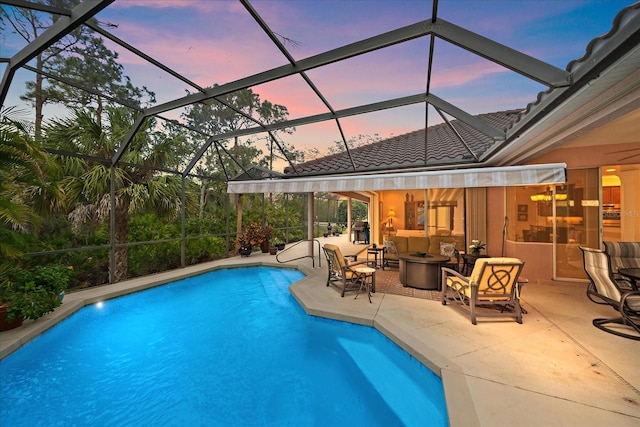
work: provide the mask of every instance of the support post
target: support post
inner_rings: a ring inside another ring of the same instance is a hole
[[[313,191],[306,194],[308,198],[307,200],[308,214],[307,229],[308,249],[308,253],[315,258],[313,242],[314,236],[315,212],[314,195]]]

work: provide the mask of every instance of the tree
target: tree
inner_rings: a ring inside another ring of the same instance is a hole
[[[382,139],[378,134],[370,135],[366,135],[360,134],[356,137],[350,138],[347,142],[347,147],[351,150],[363,146],[378,142]],[[328,154],[337,154],[346,151],[346,149],[343,141],[341,140],[339,141],[334,141],[335,146],[327,148]]]
[[[41,95],[46,103],[62,103],[68,107],[94,107],[97,113],[96,118],[100,120],[105,107],[117,105],[106,97],[116,99],[127,105],[139,107],[143,104],[155,103],[155,94],[144,87],[140,88],[133,86],[129,77],[123,74],[123,66],[117,62],[118,54],[106,48],[101,38],[92,37],[82,37],[75,45],[53,57],[43,64],[43,69],[55,75],[64,76],[65,79],[82,87],[94,89],[95,93],[83,90],[54,79],[47,79],[48,86],[41,88]],[[20,98],[24,100],[34,100],[37,92],[35,82],[27,82],[27,92]]]
[[[251,89],[245,89],[211,100],[190,106],[182,116],[190,127],[196,128],[209,135],[215,135],[254,126],[258,123],[269,124],[286,120],[289,110],[284,106],[261,100],[259,95],[254,93]],[[238,138],[234,138],[232,147],[227,141],[218,141],[222,148],[229,152],[234,159],[229,158],[222,150],[215,147],[207,151],[196,167],[197,174],[214,177],[222,181],[227,181],[227,176],[232,177],[241,172],[241,168],[248,168],[253,165],[259,165],[266,168],[270,167],[274,157],[271,151],[267,156],[257,147],[254,139],[248,138],[243,145]],[[204,208],[210,195],[215,187],[209,180],[202,180],[200,192],[200,216],[204,215]],[[205,137],[195,137],[194,146],[202,145],[205,141]],[[287,147],[289,153],[296,153],[292,147]],[[293,132],[293,129],[284,129],[283,132]]]
[[[61,167],[60,180],[66,206],[71,210],[69,215],[75,227],[81,227],[88,223],[108,222],[112,208],[110,197],[111,173],[109,161],[135,120],[134,112],[124,108],[106,107],[104,124],[98,120],[96,111],[89,109],[76,109],[73,117],[54,121],[45,128],[47,145],[52,148],[83,156],[58,156]],[[181,142],[153,131],[155,123],[150,120],[144,123],[131,142],[121,161],[114,169],[115,183],[115,245],[128,243],[128,226],[131,215],[140,212],[151,211],[175,217],[179,215],[181,208],[181,180],[179,176],[156,172],[153,167],[175,166],[177,162],[175,146]],[[110,266],[115,272],[115,282],[126,279],[128,275],[128,250],[126,246],[117,246],[114,259],[109,260]],[[188,189],[185,208],[190,209],[194,206],[193,189]]]
[[[21,233],[36,229],[40,223],[40,218],[36,210],[30,205],[29,200],[34,188],[51,191],[52,187],[45,182],[44,170],[48,162],[46,156],[34,142],[29,135],[29,129],[25,121],[18,119],[19,113],[12,109],[0,110],[0,219],[2,223],[0,230],[0,258],[7,260],[15,260],[21,256]]]
[[[368,205],[362,201],[356,200],[352,200],[352,221],[362,221],[367,220],[368,216]],[[346,200],[342,200],[339,204],[338,209],[338,219],[340,223],[347,224],[347,213],[348,203]]]
[[[123,75],[123,66],[117,63],[118,54],[106,48],[101,38],[95,37],[87,26],[80,26],[58,41],[36,57],[36,70],[35,80],[26,82],[26,91],[20,98],[33,104],[35,112],[35,122],[34,131],[36,139],[40,138],[43,119],[43,108],[48,103],[62,103],[68,106],[84,107],[91,106],[96,108],[100,120],[103,108],[107,105],[114,105],[107,97],[118,99],[129,105],[139,106],[143,101],[148,103],[155,102],[155,94],[144,87],[139,88],[132,85],[129,77]],[[35,12],[27,8],[0,8],[0,25],[10,24],[14,33],[30,43],[57,21],[58,15],[52,13],[49,19],[44,18],[45,14]],[[62,9],[71,9],[79,2],[75,0],[41,0],[42,4]],[[54,79],[45,77],[42,72],[61,77],[79,86],[96,90],[96,95]],[[91,22],[100,25],[102,24],[93,18]]]
[[[230,132],[263,124],[270,124],[284,121],[288,116],[288,111],[285,106],[274,104],[266,100],[262,101],[259,96],[250,89],[244,89],[205,102],[189,106],[183,116],[189,126],[199,129],[206,134],[211,135]],[[215,171],[222,171],[224,167],[234,173],[242,172],[236,164],[246,167],[256,164],[266,167],[269,165],[269,155],[265,156],[263,152],[255,147],[255,140],[247,137],[244,146],[250,148],[242,150],[239,138],[233,138],[233,144],[230,148],[225,141],[219,141],[235,157],[235,162],[225,159],[224,165],[217,162],[206,164],[200,167],[211,168]],[[280,131],[289,133],[293,132],[294,128],[288,128]],[[277,131],[272,133],[277,136]]]
[[[62,54],[76,44],[84,33],[88,31],[86,27],[81,26],[50,47],[36,57],[36,77],[34,82],[30,82],[32,89],[32,97],[28,100],[32,101],[35,111],[35,124],[34,131],[36,139],[40,139],[43,117],[43,107],[47,100],[46,94],[42,91],[44,79],[41,73],[44,69],[44,65],[50,59]],[[44,14],[40,14],[30,9],[17,7],[7,8],[2,7],[0,11],[0,23],[4,27],[8,21],[14,32],[29,43],[33,41],[58,20],[58,15],[50,14],[50,20],[43,19]],[[72,8],[78,2],[73,0],[42,0],[43,4],[57,8],[66,9]]]

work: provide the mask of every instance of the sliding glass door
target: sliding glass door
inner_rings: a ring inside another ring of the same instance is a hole
[[[544,216],[550,220],[552,226],[550,240],[553,244],[554,264],[553,274],[555,278],[561,280],[586,279],[583,267],[582,253],[578,247],[583,246],[600,248],[600,220],[601,214],[600,191],[600,176],[598,167],[590,169],[571,169],[567,171],[567,183],[563,185],[556,185],[552,190],[552,197],[539,203],[539,209],[545,210]]]

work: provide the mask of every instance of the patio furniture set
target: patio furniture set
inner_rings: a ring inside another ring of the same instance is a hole
[[[431,255],[425,252],[417,253],[404,253],[394,252],[398,260],[400,280],[403,285],[426,289],[438,290],[442,292],[441,300],[443,305],[450,303],[464,310],[469,314],[472,324],[476,325],[478,317],[503,317],[514,318],[518,323],[522,323],[523,310],[520,305],[521,286],[527,281],[520,276],[524,263],[517,258],[489,257],[477,259],[469,277],[465,276],[452,267],[459,266],[450,264],[451,258],[443,255]],[[327,286],[334,285],[339,289],[343,298],[346,290],[357,290],[356,297],[364,288],[371,303],[371,292],[375,293],[375,277],[376,267],[384,268],[385,250],[382,251],[383,257],[382,265],[378,265],[378,259],[357,261],[345,257],[338,246],[326,243],[323,248],[328,264]],[[376,258],[379,251],[375,251]]]

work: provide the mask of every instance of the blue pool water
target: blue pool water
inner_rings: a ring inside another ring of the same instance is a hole
[[[299,271],[264,267],[220,270],[86,307],[0,362],[0,426],[108,425],[251,426],[391,426],[407,425],[439,426],[448,424],[441,381],[438,377],[373,328],[308,316],[289,293],[288,286],[303,277]]]

